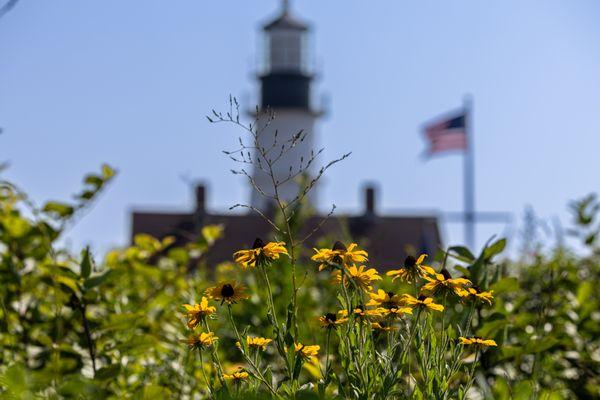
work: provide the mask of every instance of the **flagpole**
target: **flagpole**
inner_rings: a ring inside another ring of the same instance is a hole
[[[463,184],[464,188],[464,213],[465,241],[467,246],[474,251],[475,243],[475,204],[474,149],[472,124],[473,102],[471,95],[464,95],[463,102],[465,121],[466,148],[463,156],[464,164],[463,166],[464,180]]]

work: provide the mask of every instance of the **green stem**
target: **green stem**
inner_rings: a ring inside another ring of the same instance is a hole
[[[329,354],[330,344],[331,328],[328,328],[327,332],[326,341],[326,362],[325,367],[326,365],[325,372],[327,374],[329,370]]]
[[[242,339],[235,323],[231,309],[231,305],[228,304],[227,308],[228,312],[228,318],[236,336],[236,337],[242,348],[242,354],[244,358],[252,368],[255,375],[269,390],[276,398],[280,398],[277,393],[270,383],[269,383],[261,372],[256,362],[251,359],[246,353],[243,349]]]
[[[447,337],[445,329],[445,312],[441,312],[441,323],[442,327],[441,334],[442,351],[438,351],[438,361],[437,365],[439,369],[438,370],[438,376],[441,376],[442,372],[441,369],[444,364],[443,359],[445,355],[445,351],[447,343]],[[447,294],[445,291],[443,298],[443,303],[444,311],[448,310],[447,309]]]
[[[411,349],[414,338],[419,321],[422,310],[420,307],[417,312],[417,315],[415,320],[411,327],[408,340],[405,347],[402,352],[400,360],[402,366],[400,372],[402,372],[403,366],[408,363],[408,374],[410,380],[411,374]],[[408,356],[407,360],[404,356]],[[406,359],[406,364],[405,362]]]
[[[214,390],[211,381],[208,380],[204,367],[203,357],[202,354],[202,350],[198,349],[201,364],[200,369],[201,367],[201,372],[203,376],[205,382],[208,388],[211,398],[214,398]]]
[[[276,331],[279,332],[279,327],[277,319],[277,315],[275,310],[274,303],[271,286],[266,269],[264,265],[260,265],[260,269],[261,271],[267,287],[268,295],[268,307],[269,307],[276,325]]]
[[[266,269],[264,265],[260,264],[259,267],[265,281],[267,288],[268,295],[267,298],[267,303],[268,311],[272,315],[274,324],[274,333],[276,336],[276,341],[277,349],[279,354],[283,359],[290,379],[292,375],[293,363],[291,366],[288,359],[286,351],[284,347],[284,341],[280,329],[275,308],[274,303],[271,285],[268,276]],[[293,341],[296,342],[296,339]]]
[[[478,347],[475,353],[475,358],[471,366],[469,374],[469,378],[467,384],[463,393],[463,395],[462,399],[464,399],[474,380],[474,375],[479,354],[480,351]]]
[[[218,353],[218,344],[214,343],[211,347],[211,356],[215,365],[217,370],[217,374],[219,381],[224,389],[227,390],[227,386],[223,376],[223,370]],[[204,317],[203,322],[208,334],[212,332],[205,317]]]

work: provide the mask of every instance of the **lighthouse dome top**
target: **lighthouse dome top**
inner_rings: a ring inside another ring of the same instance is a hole
[[[309,28],[308,24],[305,23],[291,14],[288,1],[283,0],[283,6],[281,12],[278,17],[271,21],[267,23],[263,26],[263,31],[282,30],[286,30],[307,31]]]

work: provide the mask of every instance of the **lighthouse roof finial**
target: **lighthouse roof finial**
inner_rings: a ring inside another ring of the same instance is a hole
[[[263,26],[263,30],[267,31],[278,28],[285,29],[299,30],[303,31],[308,30],[308,26],[304,23],[298,19],[292,16],[290,12],[290,0],[282,0],[281,14],[275,19]]]

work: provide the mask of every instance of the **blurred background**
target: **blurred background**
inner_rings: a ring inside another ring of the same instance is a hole
[[[513,221],[477,225],[477,247],[495,234],[508,236],[512,252],[518,247],[521,219],[528,204],[548,225],[552,238],[569,225],[568,201],[599,189],[600,119],[597,112],[600,102],[600,4],[596,1],[508,1],[492,3],[475,1],[367,2],[355,0],[318,2],[297,0],[290,3],[294,15],[309,23],[309,61],[317,76],[313,89],[316,100],[327,112],[317,123],[316,144],[325,148],[323,161],[352,150],[352,156],[330,170],[322,182],[316,206],[326,212],[334,202],[342,214],[362,211],[362,187],[367,182],[377,186],[377,208],[383,214],[429,214],[439,216],[441,237],[445,244],[464,243],[463,225],[445,220],[444,213],[463,210],[463,160],[459,153],[426,159],[423,155],[427,148],[422,125],[438,115],[461,106],[465,93],[473,98],[472,126],[477,210],[508,212]],[[250,188],[242,177],[229,174],[233,164],[220,150],[233,148],[239,133],[228,126],[211,125],[205,117],[213,109],[225,109],[230,93],[240,99],[243,108],[251,108],[258,100],[257,72],[261,65],[263,38],[260,27],[277,16],[282,4],[274,0],[204,2],[188,0],[167,2],[147,0],[89,2],[22,0],[0,19],[0,160],[11,163],[2,174],[28,191],[39,204],[48,199],[65,199],[79,189],[82,175],[106,161],[120,172],[103,197],[66,236],[75,249],[90,243],[97,252],[129,242],[132,209],[172,211],[188,210],[195,206],[191,186],[200,181],[207,185],[207,209],[223,213],[230,205],[250,200]]]

